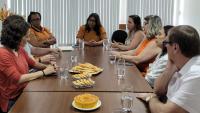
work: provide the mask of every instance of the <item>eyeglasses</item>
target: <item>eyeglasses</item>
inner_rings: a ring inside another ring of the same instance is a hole
[[[40,21],[40,18],[35,18],[37,19],[31,19],[31,21]]]
[[[174,42],[165,40],[164,42],[163,40],[163,44],[162,42],[163,46],[166,46],[168,44],[172,44]]]

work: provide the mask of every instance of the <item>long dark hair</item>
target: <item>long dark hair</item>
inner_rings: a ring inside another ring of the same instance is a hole
[[[4,46],[17,51],[18,50],[22,39],[26,34],[29,28],[29,24],[24,20],[24,18],[18,15],[12,15],[8,17],[7,17],[3,23],[2,23],[1,40],[1,44],[4,45]]]
[[[141,21],[140,17],[137,15],[130,15],[129,18],[131,18],[133,21],[135,25],[135,31],[142,30]]]
[[[85,27],[86,31],[90,32],[91,28],[89,26],[88,22],[91,17],[94,17],[95,19],[95,24],[96,22],[94,29],[94,30],[99,37],[100,35],[100,28],[102,27],[99,16],[97,13],[91,13],[87,19],[87,21],[85,25]]]

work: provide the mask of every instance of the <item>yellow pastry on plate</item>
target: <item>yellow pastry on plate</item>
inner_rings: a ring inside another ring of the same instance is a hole
[[[94,86],[95,82],[94,80],[93,82],[93,80],[89,78],[90,79],[81,79],[73,81],[72,83],[75,88],[89,88]]]
[[[72,78],[75,79],[79,79],[90,78],[92,75],[87,72],[82,72],[84,73],[76,74],[72,75]]]
[[[72,67],[72,69],[68,71],[75,73],[82,73],[86,72],[92,74],[97,74],[103,71],[103,69],[93,65],[89,63],[83,63],[85,64],[80,64],[76,66]]]
[[[95,95],[87,93],[83,93],[85,94],[81,94],[74,97],[74,101],[77,107],[82,108],[92,108],[96,107],[97,103],[99,99],[100,98]]]

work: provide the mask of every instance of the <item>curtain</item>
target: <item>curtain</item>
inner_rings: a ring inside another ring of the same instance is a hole
[[[86,20],[89,15],[89,14],[94,12],[99,14],[101,22],[105,29],[106,29],[108,38],[110,38],[112,34],[112,32],[118,29],[119,21],[119,1],[121,0],[10,0],[10,7],[11,11],[16,13],[22,15],[27,18],[28,14],[32,11],[37,11],[41,13],[42,19],[42,25],[50,29],[53,33],[57,39],[57,46],[76,43],[75,42],[75,40],[76,34],[80,26],[86,23]]]
[[[164,25],[173,25],[173,21],[174,5],[174,0],[128,0],[127,3],[127,14],[128,16],[131,15],[135,14],[141,17],[142,21],[144,17],[148,15],[157,15],[161,17],[163,24]]]

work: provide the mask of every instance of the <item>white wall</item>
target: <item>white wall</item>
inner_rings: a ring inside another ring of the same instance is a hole
[[[176,22],[177,25],[190,25],[196,28],[200,34],[200,0],[179,0],[180,7],[178,8],[180,8],[180,12],[177,13],[177,15],[179,14],[178,20],[180,21]]]
[[[119,21],[120,24],[126,24],[127,22],[127,12],[126,14],[127,10],[127,0],[120,0],[120,8]]]

